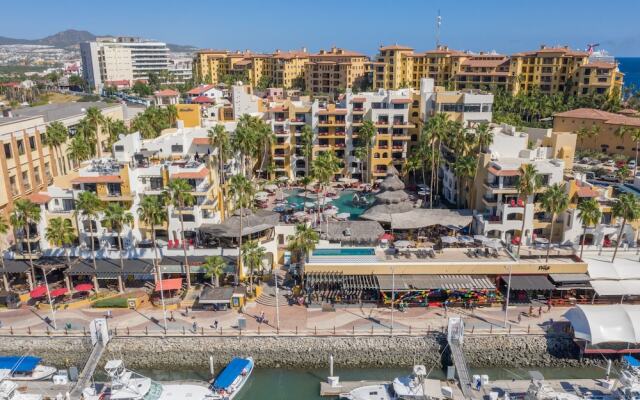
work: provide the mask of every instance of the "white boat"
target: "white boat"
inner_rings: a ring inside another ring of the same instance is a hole
[[[376,385],[370,385],[364,386],[354,389],[348,393],[341,393],[339,396],[340,399],[353,400],[396,400],[397,398],[393,392],[392,386],[389,384],[380,384]]]
[[[118,400],[198,400],[213,399],[213,393],[203,381],[203,385],[191,384],[162,384],[125,368],[124,364],[122,360],[110,360],[105,364],[105,369],[111,381],[105,391],[98,392],[94,387],[84,389],[82,398],[85,400],[99,400],[103,399]]]
[[[213,383],[212,387],[214,394],[212,399],[221,400],[233,400],[235,397],[249,379],[254,368],[254,362],[252,357],[248,357],[246,358],[234,358],[216,378]]]
[[[40,364],[41,358],[30,356],[0,356],[0,379],[4,378],[16,381],[33,381],[50,379],[57,371],[55,367],[45,366]]]
[[[18,391],[18,385],[14,382],[6,380],[0,382],[0,400],[43,400],[43,396],[36,394],[28,394]]]
[[[621,398],[627,400],[640,400],[640,361],[631,356],[628,355],[623,357],[624,367],[621,371],[618,379],[619,383],[617,391]]]
[[[538,371],[530,371],[529,373],[532,379],[527,391],[524,396],[524,400],[581,400],[586,398],[575,394],[563,392],[559,392],[554,389],[545,381],[543,376]]]

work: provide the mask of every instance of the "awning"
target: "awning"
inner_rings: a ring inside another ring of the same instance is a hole
[[[47,292],[47,290],[46,286],[42,285],[35,288],[31,291],[30,292],[30,297],[35,299],[36,298],[40,298],[45,296]]]
[[[563,274],[548,274],[552,281],[558,284],[563,283],[582,283],[589,282],[591,278],[590,278],[588,274],[573,274],[571,273]]]
[[[640,305],[580,305],[568,311],[564,316],[571,323],[576,338],[585,340],[594,345],[601,343],[631,343],[635,344],[640,343]]]
[[[546,275],[511,275],[510,288],[512,290],[551,290],[555,289],[555,285],[552,284],[548,279]],[[504,275],[500,277],[505,284],[506,285],[509,280],[508,276]]]
[[[68,289],[66,288],[57,288],[59,289],[54,289],[54,290],[50,292],[51,297],[58,297],[64,295],[68,292]]]
[[[230,304],[232,297],[234,293],[234,288],[230,287],[215,287],[206,286],[203,290],[199,298],[199,304]]]
[[[611,263],[610,260],[611,256],[606,253],[606,258],[603,256],[589,256],[583,257],[588,264],[588,274],[593,279],[611,279],[615,280],[626,279],[640,279],[640,268],[638,268],[638,263],[637,256],[633,259],[629,258],[624,255],[617,258],[615,263]]]
[[[487,276],[483,275],[395,275],[395,283],[393,275],[375,275],[379,283],[380,290],[423,290],[434,289],[457,290],[495,290],[495,286]]]
[[[4,268],[3,272],[8,273],[24,273],[29,271],[30,267],[28,260],[10,260],[6,259],[4,262]],[[35,264],[35,259],[34,262]]]
[[[74,289],[77,291],[83,292],[84,291],[91,291],[93,288],[93,284],[89,283],[82,283],[84,284],[80,284],[76,285]]]
[[[182,287],[182,278],[174,278],[170,279],[164,279],[158,282],[156,285],[155,291],[178,290]]]
[[[126,276],[130,275],[137,276],[144,276],[153,274],[154,267],[151,259],[127,259],[123,260],[123,268],[121,268],[119,259],[96,259],[96,269],[94,270],[92,259],[83,259],[69,267],[65,273],[70,276],[92,276],[96,275],[98,279],[113,279],[119,276]]]
[[[640,280],[593,280],[589,282],[599,296],[636,296],[640,295]]]
[[[305,274],[305,284],[310,290],[328,288],[332,288],[332,290],[354,291],[371,290],[379,290],[379,284],[375,275],[343,275],[342,273],[332,272],[315,272]]]

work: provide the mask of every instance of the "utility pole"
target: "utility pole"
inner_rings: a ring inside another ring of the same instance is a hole
[[[504,328],[507,328],[508,320],[508,311],[509,301],[510,291],[512,272],[512,265],[510,265],[509,268],[509,272],[507,285],[507,289],[505,301],[505,307],[504,324]]]
[[[436,49],[439,48],[440,44],[440,31],[442,19],[440,14],[440,10],[438,10],[438,14],[436,20]]]
[[[393,335],[394,325],[394,313],[395,293],[395,266],[393,265],[391,266],[392,276],[392,282],[391,303],[391,335]]]
[[[57,330],[57,324],[55,315],[55,311],[52,300],[51,296],[47,279],[47,272],[44,267],[41,267],[42,269],[48,300],[50,306],[52,317],[52,323],[54,330]]]

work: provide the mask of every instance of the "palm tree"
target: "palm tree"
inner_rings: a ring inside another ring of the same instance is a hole
[[[631,136],[632,140],[635,144],[635,164],[633,174],[634,178],[637,174],[638,162],[638,148],[640,145],[640,128],[635,128],[632,132]]]
[[[77,237],[71,220],[67,218],[56,217],[51,219],[48,221],[45,233],[45,238],[54,246],[64,248],[67,263],[70,263],[69,247],[73,244]]]
[[[582,259],[587,229],[589,227],[598,224],[602,216],[599,204],[595,199],[592,198],[587,200],[581,201],[577,206],[578,212],[578,216],[581,220],[584,228],[583,236],[581,242],[580,258]]]
[[[161,279],[161,274],[157,263],[158,257],[158,247],[156,241],[156,226],[161,225],[167,221],[167,213],[165,209],[165,204],[159,196],[147,196],[149,195],[143,197],[141,202],[137,211],[140,220],[146,224],[151,229],[152,239],[152,246],[153,244],[155,254],[153,263],[156,271],[155,276],[157,281]]]
[[[167,204],[173,206],[174,213],[177,209],[180,222],[181,230],[181,238],[183,251],[184,255],[185,269],[187,281],[187,288],[191,287],[190,267],[188,262],[187,249],[184,232],[184,222],[182,210],[186,207],[190,207],[194,205],[195,201],[195,197],[190,193],[194,190],[187,180],[178,178],[180,179],[174,179],[169,182],[167,189],[163,194]]]
[[[97,269],[95,253],[95,243],[93,235],[93,222],[97,220],[103,207],[103,204],[94,192],[84,191],[79,194],[77,201],[76,202],[76,208],[74,212],[76,218],[88,221],[88,225],[90,234],[91,251],[92,261],[94,269],[94,274],[93,278],[96,291],[98,290]]]
[[[340,161],[333,151],[326,151],[319,154],[313,162],[312,171],[312,175],[318,180],[322,197],[324,200],[325,189],[333,179],[335,174],[340,170]],[[319,199],[320,201],[320,196],[317,197],[318,205],[318,213],[320,208]]]
[[[60,146],[67,141],[68,136],[68,132],[66,128],[62,123],[58,121],[54,121],[47,126],[45,134],[45,143],[51,148],[53,153],[59,153],[56,155],[60,156]]]
[[[243,175],[250,178],[248,172],[248,165],[250,157],[253,155],[258,147],[257,140],[258,135],[255,129],[256,122],[254,121],[258,118],[246,114],[239,116],[237,127],[235,131],[232,143],[233,148],[240,153],[240,159]]]
[[[253,274],[255,269],[261,266],[263,258],[266,254],[266,249],[258,244],[257,240],[251,240],[242,244],[242,258],[244,265],[246,265],[249,270],[250,276],[249,280],[250,284],[250,293],[253,293]]]
[[[551,214],[551,224],[547,247],[546,258],[546,262],[548,262],[552,239],[557,215],[565,211],[568,207],[569,203],[569,199],[564,187],[564,184],[560,184],[556,183],[549,187],[542,195],[541,202],[542,206],[546,213]]]
[[[414,154],[407,159],[404,167],[402,172],[405,179],[407,180],[412,173],[413,175],[414,184],[416,180],[415,176],[415,172],[419,169],[421,165],[421,161],[418,155]]]
[[[240,223],[238,237],[238,244],[239,252],[237,266],[236,282],[240,281],[242,274],[242,243],[243,219],[246,208],[250,207],[255,189],[249,180],[244,175],[234,175],[230,180],[229,194],[233,199],[235,204],[235,208],[239,210],[239,215]]]
[[[370,163],[372,146],[374,145],[376,133],[376,128],[374,124],[371,120],[365,120],[359,130],[358,133],[359,140],[362,144],[366,150],[367,164],[367,177],[366,182],[369,183],[371,182],[371,167]]]
[[[489,146],[493,143],[494,138],[489,126],[486,122],[482,122],[476,127],[475,131],[476,141],[479,147],[480,152],[486,151]]]
[[[457,158],[453,166],[454,173],[458,180],[457,184],[458,188],[457,201],[457,207],[460,208],[462,207],[462,198],[463,194],[462,185],[463,181],[471,179],[475,176],[477,163],[475,157],[471,156],[462,156]]]
[[[621,184],[625,184],[624,183],[631,171],[626,165],[623,165],[623,166],[616,170],[615,173],[616,178],[618,179]]]
[[[205,277],[209,278],[211,279],[211,283],[217,287],[220,287],[220,277],[224,273],[224,269],[227,264],[225,260],[222,256],[217,255],[210,257],[206,257],[204,262],[202,266],[205,271]]]
[[[119,203],[110,202],[104,210],[104,215],[102,223],[105,227],[113,231],[117,232],[118,241],[120,258],[121,273],[118,277],[119,292],[124,292],[124,286],[122,276],[124,272],[123,247],[122,244],[122,232],[125,226],[131,226],[134,222],[134,218],[132,214],[124,209]]]
[[[255,156],[260,159],[260,165],[258,169],[262,173],[264,166],[265,162],[267,162],[270,157],[270,150],[275,137],[269,126],[261,119],[257,119],[254,123],[253,128],[255,132],[256,147],[255,145],[254,151]]]
[[[67,150],[67,154],[70,159],[74,161],[74,165],[77,167],[81,162],[90,158],[91,156],[91,149],[88,143],[84,139],[81,135],[76,135],[69,143]]]
[[[619,128],[614,131],[614,135],[618,138],[620,139],[621,144],[625,143],[624,142],[624,139],[628,131],[628,128],[624,126],[620,126]]]
[[[174,126],[176,123],[178,115],[178,112],[176,107],[177,106],[169,104],[171,105],[167,105],[164,109],[170,126]]]
[[[300,182],[304,187],[304,199],[306,199],[307,199],[308,187],[309,184],[311,184],[312,180],[311,176],[309,176],[305,175],[305,176],[301,178]],[[303,203],[303,211],[307,212],[306,211],[306,205],[305,207],[306,200]]]
[[[520,239],[518,243],[517,252],[519,258],[521,245],[524,240],[524,233],[528,198],[536,192],[541,185],[541,177],[538,173],[534,165],[530,164],[521,165],[520,174],[517,181],[518,199],[523,199],[524,206],[522,224],[520,234]]]
[[[11,225],[15,228],[24,230],[23,245],[23,251],[25,238],[29,255],[29,261],[31,273],[31,281],[32,285],[35,284],[35,269],[33,262],[31,251],[30,232],[30,224],[36,224],[40,221],[41,215],[41,210],[40,206],[27,199],[18,199],[14,205],[14,209],[11,214],[10,219]]]
[[[305,175],[308,176],[310,175],[312,159],[313,157],[313,139],[314,137],[312,128],[308,125],[304,125],[302,128],[300,139],[302,146],[302,153],[305,158]]]
[[[304,264],[306,263],[309,253],[315,249],[315,247],[319,241],[319,235],[317,231],[303,223],[296,225],[294,235],[290,235],[287,239],[288,242],[287,249],[295,254],[301,266],[300,270],[301,278],[301,283],[304,287]]]
[[[3,284],[5,291],[9,291],[9,284],[7,275],[4,262],[4,248],[0,253],[0,265],[3,271]],[[6,235],[10,228],[8,223],[4,215],[0,215],[0,235]]]
[[[86,110],[86,114],[85,118],[87,121],[93,128],[95,132],[96,138],[98,138],[98,133],[100,129],[105,123],[105,119],[101,111],[96,107],[91,107]],[[96,143],[96,152],[99,158],[101,156],[102,152],[101,146],[98,139]]]
[[[218,181],[221,186],[224,182],[224,166],[231,153],[231,145],[229,137],[229,134],[223,125],[216,125],[215,127],[208,130],[210,145],[217,150],[216,158],[218,162]]]
[[[362,147],[359,147],[354,150],[354,155],[359,161],[360,173],[361,181],[364,181],[364,163],[365,159],[367,156],[368,152],[366,148]]]
[[[76,126],[76,134],[73,139],[83,140],[88,148],[88,152],[90,157],[96,156],[97,153],[96,150],[98,146],[98,140],[96,128],[85,118],[80,121]]]
[[[619,246],[622,240],[622,236],[626,223],[628,222],[632,223],[640,218],[640,203],[633,193],[623,193],[618,198],[612,208],[612,215],[617,218],[622,218],[622,222],[616,243],[616,245],[611,262],[613,263],[615,260]]]

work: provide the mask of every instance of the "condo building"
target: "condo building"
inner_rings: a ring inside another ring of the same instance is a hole
[[[169,70],[169,50],[165,43],[130,37],[104,37],[92,42],[85,42],[80,44],[80,49],[83,68],[83,77],[92,89],[98,92],[104,88],[118,82],[128,82],[130,86],[136,81],[146,81],[151,73],[158,73]]]

